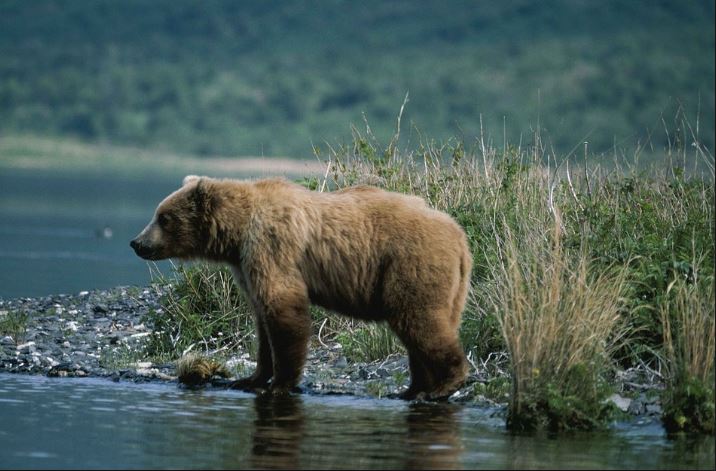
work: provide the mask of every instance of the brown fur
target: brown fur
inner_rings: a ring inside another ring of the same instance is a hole
[[[190,176],[185,179],[184,186],[166,198],[157,208],[154,219],[131,244],[140,256],[152,260],[172,257],[199,258],[229,263],[237,280],[253,302],[259,345],[257,368],[253,376],[235,382],[237,388],[270,388],[275,391],[287,391],[297,385],[306,356],[311,323],[308,308],[310,302],[359,319],[387,322],[408,350],[412,384],[402,397],[413,398],[420,394],[433,398],[446,397],[460,386],[467,372],[466,359],[459,342],[458,331],[470,279],[471,257],[463,230],[447,214],[428,208],[422,199],[362,185],[329,193],[314,192],[282,179],[251,181],[220,180]]]

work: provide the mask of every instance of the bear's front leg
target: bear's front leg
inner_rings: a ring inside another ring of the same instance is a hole
[[[273,377],[270,388],[272,394],[286,394],[295,388],[298,384],[306,357],[311,325],[311,321],[308,306],[308,298],[304,290],[294,290],[272,295],[264,304],[263,316],[270,343],[273,362]]]
[[[238,379],[230,384],[229,388],[249,391],[267,388],[269,381],[273,375],[273,361],[271,351],[271,346],[265,324],[258,312],[258,308],[255,308],[255,329],[258,341],[257,362],[256,369],[252,375],[248,377]]]

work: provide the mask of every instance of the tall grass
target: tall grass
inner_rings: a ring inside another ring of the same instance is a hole
[[[714,433],[715,398],[714,393],[714,364],[716,353],[714,300],[714,279],[700,280],[697,275],[693,280],[678,278],[671,282],[666,293],[670,299],[661,306],[660,313],[663,325],[664,353],[666,364],[666,373],[667,387],[664,397],[664,413],[662,419],[668,431],[699,431]]]
[[[563,247],[561,221],[556,213],[552,230],[536,224],[524,229],[519,238],[509,228],[504,236],[502,261],[495,268],[493,280],[484,290],[485,299],[497,318],[510,356],[512,368],[512,391],[507,425],[513,429],[548,429],[595,428],[606,415],[602,405],[608,391],[604,384],[605,375],[611,362],[611,355],[622,340],[626,331],[622,311],[625,276],[624,270],[598,270],[582,251],[571,255]]]

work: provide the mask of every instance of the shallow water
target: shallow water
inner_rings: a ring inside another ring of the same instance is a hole
[[[223,468],[362,469],[589,468],[653,469],[714,468],[714,438],[668,440],[659,423],[621,424],[609,432],[550,437],[529,435],[517,436],[505,432],[503,420],[490,409],[454,404],[410,404],[395,400],[379,400],[340,396],[300,396],[280,399],[262,398],[240,392],[217,390],[187,391],[170,384],[136,384],[97,379],[76,379],[0,374],[0,468]]]

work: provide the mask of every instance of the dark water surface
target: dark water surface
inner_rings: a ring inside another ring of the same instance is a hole
[[[179,173],[163,175],[151,174],[129,176],[108,174],[90,175],[42,170],[20,170],[0,169],[0,297],[37,296],[64,293],[68,294],[98,288],[110,288],[120,285],[147,285],[150,279],[148,264],[136,257],[128,244],[152,217],[156,205],[168,194],[180,186],[182,177]],[[163,272],[169,273],[169,264],[163,262],[159,265]],[[104,234],[105,226],[111,230],[111,238]]]
[[[618,425],[610,432],[556,437],[511,435],[504,430],[503,420],[495,415],[496,410],[453,404],[409,404],[401,401],[365,399],[343,396],[299,396],[281,399],[262,398],[240,392],[215,390],[187,391],[170,384],[137,384],[97,379],[76,379],[0,374],[0,468],[227,468],[356,469],[589,468],[653,469],[714,468],[714,438],[668,440],[658,423]]]

